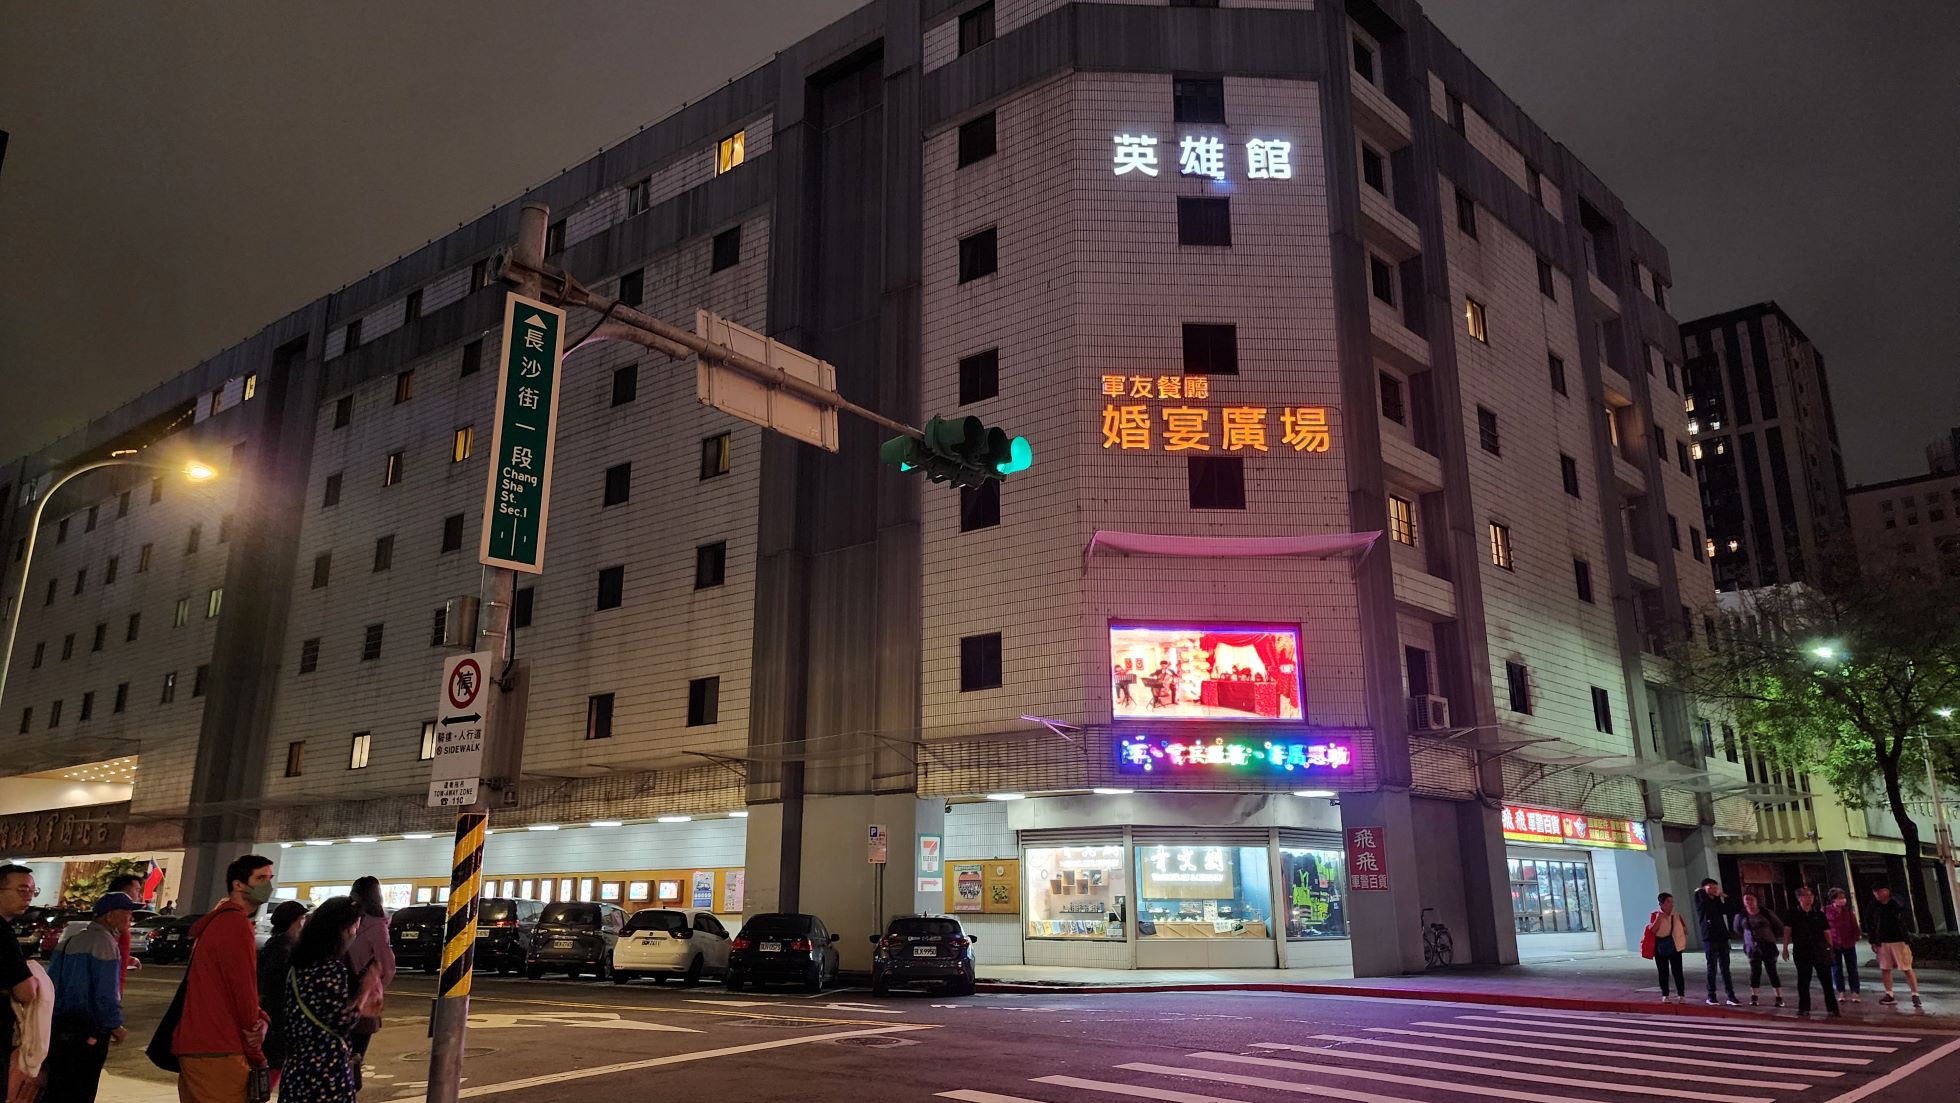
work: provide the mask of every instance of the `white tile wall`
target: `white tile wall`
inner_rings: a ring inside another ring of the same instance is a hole
[[[614,828],[568,827],[555,833],[497,829],[484,843],[484,876],[510,877],[565,871],[598,872],[644,869],[741,867],[744,863],[746,839],[744,819],[714,818],[679,824],[630,824]],[[385,879],[441,877],[449,871],[452,839],[439,832],[430,840],[389,840],[372,844],[336,843],[328,847],[308,846],[280,847],[278,843],[296,840],[266,840],[258,851],[275,859],[277,878],[283,883],[323,882],[347,883],[360,876],[372,875]]]

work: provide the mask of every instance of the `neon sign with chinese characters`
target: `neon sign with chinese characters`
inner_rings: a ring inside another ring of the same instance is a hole
[[[1202,376],[1153,376],[1108,374],[1101,376],[1101,394],[1106,400],[1101,413],[1102,448],[1129,451],[1270,451],[1274,445],[1297,452],[1329,452],[1332,438],[1327,407],[1318,405],[1280,406],[1275,417],[1272,407],[1244,405],[1216,407],[1190,405],[1193,400],[1210,399],[1210,378]],[[1178,400],[1174,403],[1153,407],[1135,399]]]
[[[1636,850],[1648,850],[1646,825],[1642,822],[1610,817],[1596,817],[1585,814],[1506,805],[1502,808],[1501,820],[1504,837],[1513,842],[1561,844]]]
[[[1309,739],[1218,737],[1206,739],[1147,736],[1123,736],[1117,742],[1117,768],[1128,773],[1198,774],[1231,771],[1255,774],[1351,774],[1354,764],[1351,741],[1326,737]]]
[[[1229,157],[1225,138],[1213,135],[1184,135],[1177,143],[1178,175],[1224,181],[1228,179],[1228,162],[1236,163],[1241,159]],[[1152,134],[1120,133],[1113,136],[1112,172],[1115,176],[1136,175],[1155,177],[1160,173],[1159,139]],[[1242,146],[1245,177],[1252,180],[1280,180],[1293,178],[1290,141],[1253,138]]]

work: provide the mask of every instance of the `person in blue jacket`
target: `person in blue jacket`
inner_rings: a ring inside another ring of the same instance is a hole
[[[94,1103],[109,1046],[126,1038],[122,1006],[123,940],[127,935],[138,903],[126,893],[108,893],[95,903],[92,923],[64,939],[51,957],[48,972],[55,991],[52,1038],[46,1063],[47,1084],[40,1097],[42,1103]]]

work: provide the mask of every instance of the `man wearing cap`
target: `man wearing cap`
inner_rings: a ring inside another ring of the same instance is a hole
[[[47,1063],[47,1085],[40,1098],[42,1103],[94,1103],[109,1045],[125,1039],[121,1001],[123,964],[122,941],[126,936],[139,903],[127,893],[111,892],[96,901],[92,923],[64,939],[50,960],[49,973],[55,989],[53,1036]]]

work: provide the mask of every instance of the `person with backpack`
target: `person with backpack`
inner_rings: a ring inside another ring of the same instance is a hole
[[[1783,945],[1796,965],[1799,1017],[1809,1018],[1810,1012],[1810,981],[1814,972],[1823,989],[1825,1008],[1832,1018],[1841,1014],[1830,974],[1833,954],[1830,942],[1830,919],[1818,905],[1816,895],[1809,885],[1797,889],[1798,908],[1792,914],[1786,926]]]
[[[348,963],[358,979],[373,972],[383,993],[393,982],[397,971],[396,958],[390,941],[390,928],[377,877],[363,876],[352,884],[352,899],[360,914],[359,924],[348,954]],[[356,1025],[351,1040],[356,1088],[363,1086],[365,1057],[374,1035],[381,1026],[380,1007],[371,1015],[364,1015]]]
[[[1765,972],[1773,989],[1775,1007],[1785,1005],[1777,965],[1780,955],[1780,945],[1785,932],[1784,925],[1775,913],[1763,907],[1757,894],[1745,893],[1743,897],[1743,911],[1734,921],[1735,928],[1742,937],[1745,953],[1750,965],[1751,1007],[1759,1004],[1758,992]]]
[[[1658,909],[1651,914],[1645,935],[1645,939],[1650,939],[1660,984],[1662,1002],[1685,1002],[1685,988],[1682,953],[1687,937],[1686,923],[1675,910],[1673,894],[1664,892],[1658,895]],[[1670,996],[1669,979],[1672,975],[1674,995]]]
[[[262,1045],[268,1020],[260,1009],[256,984],[256,943],[253,914],[273,896],[274,863],[256,854],[237,857],[226,869],[227,896],[193,925],[188,933],[195,944],[183,983],[181,1011],[169,1043],[169,1053],[177,1059],[180,1103],[239,1103],[246,1098],[253,1069],[264,1064]]]
[[[1692,896],[1705,958],[1706,1004],[1713,1006],[1718,1002],[1717,980],[1718,974],[1729,1006],[1739,1006],[1732,980],[1730,956],[1734,932],[1732,924],[1737,910],[1726,897],[1719,881],[1706,877]]]
[[[308,917],[294,950],[286,977],[286,1021],[288,1044],[280,1092],[281,1103],[354,1103],[357,1097],[351,1036],[358,1019],[378,1012],[381,994],[378,974],[371,970],[358,978],[346,960],[360,923],[360,909],[350,897],[335,897],[324,902]]]
[[[1862,933],[1856,913],[1844,888],[1832,888],[1829,893],[1829,903],[1824,910],[1830,924],[1830,941],[1833,952],[1833,984],[1840,1001],[1861,1003],[1858,951]]]

